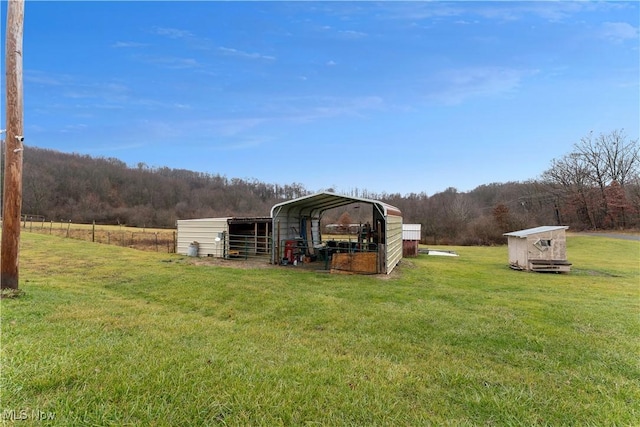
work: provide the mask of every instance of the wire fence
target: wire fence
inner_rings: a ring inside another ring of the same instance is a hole
[[[76,224],[69,222],[39,221],[24,217],[22,227],[24,231],[42,234],[54,235],[61,237],[132,248],[137,250],[152,251],[167,253],[176,253],[176,230],[143,230],[122,226],[101,226],[93,224]]]

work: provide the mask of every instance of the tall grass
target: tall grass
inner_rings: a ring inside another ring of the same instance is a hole
[[[640,418],[639,315],[640,243],[595,237],[568,237],[568,255],[574,266],[571,274],[518,273],[507,268],[507,247],[482,248],[458,247],[459,258],[423,256],[404,261],[391,277],[329,275],[290,267],[248,269],[194,265],[192,259],[170,254],[158,254],[26,233],[21,248],[21,286],[25,293],[21,298],[2,301],[1,404],[6,421],[26,413],[24,425],[394,425],[635,425]],[[54,420],[36,420],[39,414],[55,414]]]

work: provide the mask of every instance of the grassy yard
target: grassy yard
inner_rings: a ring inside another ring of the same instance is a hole
[[[195,265],[190,258],[72,240],[53,236],[25,233],[22,238],[20,278],[24,296],[1,301],[1,406],[5,423],[20,420],[20,425],[100,426],[309,425],[337,426],[496,425],[561,425],[632,426],[640,421],[640,243],[599,237],[568,236],[568,258],[574,265],[571,274],[543,274],[511,271],[507,266],[507,247],[456,247],[459,258],[426,256],[403,261],[391,277],[333,275],[289,267],[253,268]]]

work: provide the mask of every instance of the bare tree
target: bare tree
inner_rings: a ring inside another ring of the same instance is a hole
[[[619,215],[620,195],[624,193],[624,187],[629,182],[636,182],[640,165],[640,159],[638,141],[628,141],[626,136],[622,130],[616,130],[606,134],[601,134],[596,137],[591,133],[574,145],[574,151],[557,160],[553,160],[551,168],[543,173],[543,178],[552,184],[563,188],[565,208],[574,208],[578,218],[591,228],[600,228],[613,225],[611,219]],[[611,212],[612,194],[617,194],[616,198],[615,215]],[[614,182],[620,185],[620,190],[612,191],[611,187]],[[622,222],[626,224],[626,216]]]
[[[616,181],[623,187],[631,180],[639,175],[640,167],[640,147],[637,140],[627,141],[627,137],[623,130],[616,130],[607,135],[600,135],[597,140],[598,145],[603,152],[609,183]]]

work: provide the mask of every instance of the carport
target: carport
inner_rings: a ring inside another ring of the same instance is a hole
[[[271,210],[274,234],[272,256],[272,263],[289,262],[294,251],[302,253],[306,256],[326,256],[327,244],[322,238],[320,225],[323,213],[328,210],[356,203],[371,205],[371,221],[364,237],[341,251],[349,254],[349,260],[341,269],[355,272],[366,272],[359,269],[359,259],[364,260],[364,249],[376,248],[367,252],[368,258],[375,251],[373,266],[367,266],[367,272],[389,274],[402,259],[402,218],[400,209],[383,202],[375,200],[341,195],[329,192],[321,192],[274,205]]]

